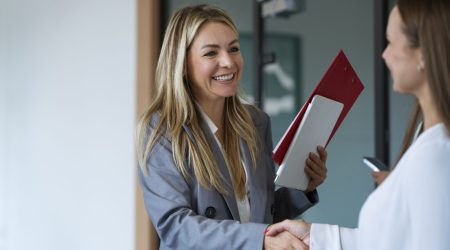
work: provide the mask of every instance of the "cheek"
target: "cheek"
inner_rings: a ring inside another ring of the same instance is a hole
[[[237,57],[236,63],[238,70],[238,80],[240,80],[241,76],[243,71],[244,61],[241,55],[238,59]]]
[[[212,77],[214,73],[215,69],[215,67],[213,63],[208,62],[204,62],[202,63],[198,63],[196,66],[196,75],[200,78],[208,78],[208,79]]]
[[[236,63],[240,69],[241,71],[244,65],[244,61],[242,55],[239,55],[236,60],[238,62]]]
[[[197,86],[198,85],[204,84],[205,79],[209,79],[212,76],[213,68],[211,65],[196,62],[198,63],[194,64],[193,64],[189,71],[191,80],[196,82]]]

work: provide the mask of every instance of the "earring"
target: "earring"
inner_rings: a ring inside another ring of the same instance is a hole
[[[424,63],[422,60],[417,66],[417,71],[421,72],[424,71],[425,65],[424,67]]]

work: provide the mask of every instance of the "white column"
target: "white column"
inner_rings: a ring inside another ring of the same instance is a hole
[[[5,21],[4,8],[0,7],[0,250],[6,250],[6,218],[5,214],[6,206],[6,145],[6,87],[6,80],[5,73],[6,75],[5,41],[6,40],[5,33]],[[3,6],[4,0],[0,0],[0,6]]]
[[[6,202],[7,233],[6,250],[32,249],[37,250],[94,250],[101,249],[118,250],[134,248],[135,155],[134,150],[136,56],[136,10],[134,1],[85,0],[69,1],[41,0],[0,0],[7,27],[6,32],[0,33],[0,39],[6,38],[6,44],[0,44],[1,59],[7,58],[6,86],[3,80],[0,91],[0,107],[6,102],[6,119],[1,118],[4,111],[0,108],[0,124],[6,124],[7,134],[1,131],[0,152],[6,152],[7,193],[5,203],[0,199],[1,213]],[[4,187],[3,159],[0,170],[0,188]]]

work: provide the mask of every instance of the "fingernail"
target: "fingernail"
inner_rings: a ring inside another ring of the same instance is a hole
[[[266,235],[267,234],[269,230],[267,229],[265,229],[264,234]]]

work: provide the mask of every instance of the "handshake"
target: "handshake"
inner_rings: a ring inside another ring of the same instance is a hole
[[[264,246],[264,250],[279,249],[308,250],[310,242],[310,232],[311,224],[306,223],[302,220],[285,220],[281,222],[271,225],[267,228],[265,232]]]

